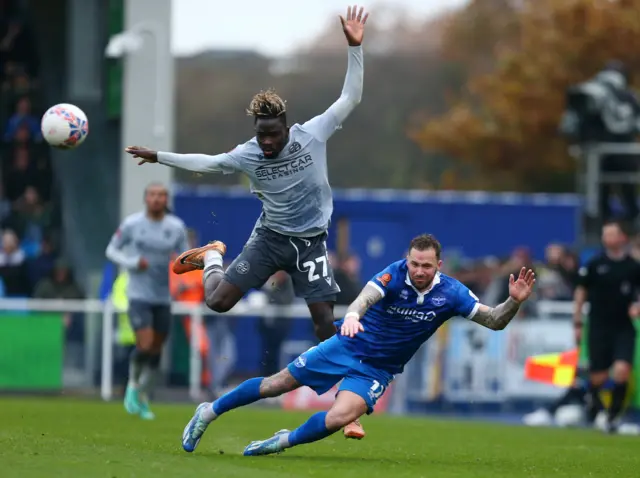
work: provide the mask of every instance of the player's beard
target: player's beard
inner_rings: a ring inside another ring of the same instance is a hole
[[[431,285],[435,276],[435,273],[433,276],[429,277],[430,276],[425,276],[419,279],[415,277],[410,276],[411,282],[412,282],[414,287],[419,290],[421,291],[429,288]]]

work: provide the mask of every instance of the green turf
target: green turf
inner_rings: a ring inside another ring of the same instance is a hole
[[[250,409],[231,412],[212,425],[195,453],[187,454],[181,450],[180,441],[183,428],[194,407],[176,406],[155,406],[158,419],[153,422],[144,422],[126,414],[119,403],[108,404],[74,400],[73,399],[0,399],[0,474],[1,478],[64,477],[82,478],[91,477],[119,478],[130,477],[214,477],[277,478],[427,477],[486,478],[551,477],[640,477],[640,442],[638,438],[605,436],[593,431],[534,429],[494,424],[442,421],[421,418],[369,417],[362,420],[368,434],[362,442],[346,441],[339,433],[319,443],[303,446],[276,456],[247,458],[241,455],[244,446],[254,439],[263,439],[282,428],[293,428],[304,420],[308,414]]]

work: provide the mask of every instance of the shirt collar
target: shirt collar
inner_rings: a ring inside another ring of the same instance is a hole
[[[425,296],[433,290],[435,286],[441,282],[441,276],[440,272],[437,272],[430,286],[425,290],[421,292],[417,290],[411,281],[409,273],[407,271],[405,282],[408,285],[417,293],[419,298],[418,302],[421,303],[423,302]]]

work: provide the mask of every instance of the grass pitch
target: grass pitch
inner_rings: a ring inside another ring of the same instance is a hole
[[[472,477],[503,478],[596,477],[640,477],[640,438],[605,436],[597,432],[584,430],[533,429],[495,424],[383,416],[364,418],[363,423],[368,434],[361,442],[345,440],[340,433],[320,442],[291,449],[280,455],[263,457],[242,457],[242,450],[251,440],[267,438],[280,428],[295,428],[310,414],[248,408],[232,412],[215,422],[208,430],[195,454],[182,452],[180,441],[183,428],[195,407],[178,405],[155,406],[156,421],[146,422],[126,414],[120,403],[105,403],[55,398],[21,399],[0,399],[0,474],[1,478],[66,477],[74,478],[177,477],[202,476],[228,478],[302,478],[306,477],[329,478]]]

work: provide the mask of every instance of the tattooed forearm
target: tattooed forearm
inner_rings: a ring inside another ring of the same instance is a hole
[[[377,290],[374,286],[367,284],[356,299],[351,304],[348,308],[346,314],[347,315],[351,313],[356,314],[361,318],[369,308],[383,297],[379,290]]]
[[[519,310],[520,304],[510,297],[505,302],[493,308],[481,304],[478,309],[472,320],[477,323],[493,330],[503,330],[515,316]]]

